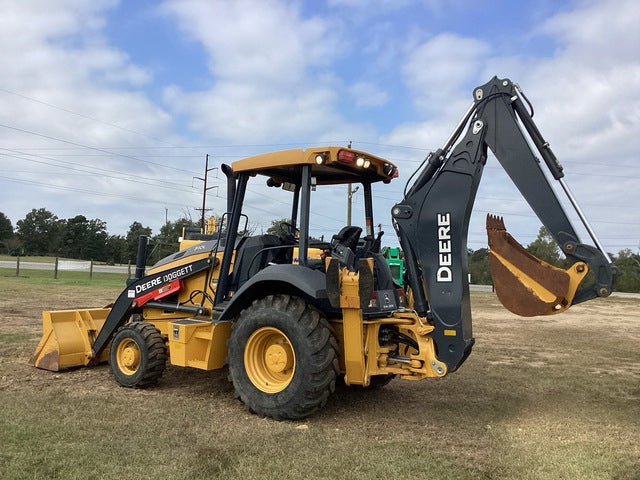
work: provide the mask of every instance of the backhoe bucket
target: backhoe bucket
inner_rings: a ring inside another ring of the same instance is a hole
[[[88,365],[92,358],[92,345],[98,333],[102,327],[110,310],[109,308],[96,308],[97,309],[49,311],[43,311],[43,335],[31,359],[31,364],[38,368],[54,371],[59,371],[72,367]],[[106,361],[108,357],[108,348],[93,362],[98,363]]]
[[[521,316],[549,315],[559,313],[569,308],[579,284],[588,272],[587,264],[578,262],[566,270],[551,265],[528,252],[506,231],[502,217],[487,215],[486,225],[490,250],[489,264],[496,294],[503,305],[510,311]]]

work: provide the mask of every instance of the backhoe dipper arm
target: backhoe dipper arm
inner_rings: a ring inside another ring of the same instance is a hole
[[[562,168],[538,130],[521,100],[518,87],[509,80],[495,78],[473,91],[474,102],[446,144],[428,157],[426,163],[402,201],[393,207],[392,214],[399,240],[405,254],[408,283],[413,294],[415,310],[435,325],[433,336],[438,352],[438,359],[446,363],[450,372],[459,367],[469,354],[473,344],[467,261],[467,236],[469,221],[489,147],[541,221],[547,228],[572,263],[583,261],[596,273],[595,284],[578,291],[573,298],[573,303],[609,294],[617,271],[595,237],[562,179]],[[560,181],[598,248],[582,244],[578,237],[519,125],[524,128],[555,179]],[[456,143],[468,123],[467,129],[462,139]]]

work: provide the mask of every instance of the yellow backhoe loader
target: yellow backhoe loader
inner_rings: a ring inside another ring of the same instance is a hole
[[[350,148],[322,147],[268,153],[221,166],[227,178],[227,212],[214,236],[183,244],[183,248],[145,271],[146,241],[140,243],[136,273],[110,308],[43,312],[43,336],[33,356],[34,366],[55,371],[109,360],[116,381],[125,387],[147,387],[158,383],[166,364],[210,370],[227,365],[236,394],[255,413],[281,419],[304,418],[325,405],[340,375],[347,385],[381,386],[395,377],[412,380],[444,376],[458,369],[470,354],[473,344],[467,261],[467,230],[476,192],[490,148],[540,220],[548,228],[572,266],[560,269],[533,257],[507,233],[502,218],[487,216],[487,227],[492,275],[499,299],[511,312],[526,316],[556,314],[579,302],[610,295],[618,271],[603,249],[565,183],[562,167],[535,125],[521,89],[510,80],[495,78],[474,90],[472,104],[443,147],[430,154],[405,186],[404,198],[391,209],[392,220],[405,258],[405,288],[396,282],[380,250],[382,232],[374,233],[372,188],[381,188],[397,177],[397,166],[383,158]],[[358,183],[364,195],[365,227],[345,226],[327,242],[310,241],[311,198],[317,188]],[[248,182],[257,178],[287,197],[292,207],[288,233],[281,235],[241,235],[246,217],[242,212]],[[565,192],[595,246],[581,242],[542,169],[543,163]],[[590,270],[594,280],[584,280]]]

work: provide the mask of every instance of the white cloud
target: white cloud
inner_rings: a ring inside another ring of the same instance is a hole
[[[308,68],[327,65],[339,52],[330,24],[318,17],[303,19],[296,2],[242,0],[233,2],[200,0],[176,1],[171,0],[164,3],[164,10],[175,17],[186,34],[192,36],[204,45],[210,57],[210,70],[217,79],[235,81],[242,79],[260,84],[295,85],[305,78]]]
[[[470,104],[469,82],[474,80],[482,66],[486,62],[491,50],[490,46],[483,41],[450,34],[441,34],[430,39],[409,52],[408,57],[403,68],[404,80],[412,93],[414,101],[420,111],[429,115],[450,112],[452,103],[464,96]]]
[[[356,106],[365,108],[370,107],[376,107],[381,106],[387,103],[389,96],[386,91],[382,90],[374,84],[369,82],[361,81],[354,84],[349,88],[350,94],[354,97]]]
[[[187,93],[175,87],[167,89],[165,93],[165,100],[177,114],[188,116],[191,128],[205,138],[219,138],[242,144],[250,144],[256,142],[276,143],[282,140],[304,141],[310,139],[324,139],[345,137],[341,131],[342,127],[346,128],[345,122],[332,108],[336,101],[335,92],[328,88],[303,88],[285,94],[277,88],[260,87],[250,82],[238,82],[220,82],[211,90],[203,92]]]
[[[182,28],[205,46],[210,59],[212,87],[206,91],[186,92],[175,85],[166,89],[164,99],[173,111],[186,117],[191,128],[205,138],[221,138],[240,143],[265,142],[273,143],[284,140],[307,141],[313,139],[345,138],[347,131],[352,135],[363,132],[362,127],[345,121],[337,111],[339,82],[327,67],[340,53],[338,39],[329,21],[316,17],[303,19],[297,3],[241,1],[237,2],[192,1],[167,1],[163,9],[176,17]]]
[[[0,195],[2,210],[15,222],[33,208],[46,207],[62,218],[82,214],[107,221],[110,232],[123,233],[134,218],[153,223],[150,207],[157,210],[157,219],[164,218],[162,207],[143,202],[164,193],[172,193],[171,189],[141,187],[138,181],[167,186],[167,171],[145,162],[146,156],[137,157],[139,150],[115,150],[113,155],[80,147],[86,145],[103,149],[147,146],[155,143],[177,141],[171,117],[151,101],[138,89],[152,80],[151,73],[132,63],[126,53],[111,46],[103,33],[106,15],[115,1],[78,1],[53,2],[3,1],[3,14],[0,18],[0,69],[3,73],[0,94],[2,105],[0,113],[0,133],[0,160],[3,166],[2,188]],[[133,181],[116,180],[112,177],[126,177]],[[184,198],[191,201],[190,193],[184,192]],[[171,203],[179,203],[174,195]]]
[[[639,61],[638,48],[640,41],[640,31],[637,27],[640,16],[638,12],[638,4],[636,0],[616,0],[614,1],[596,1],[582,2],[583,7],[573,11],[559,14],[549,19],[541,25],[539,31],[557,39],[561,45],[560,49],[561,55],[581,60],[584,65],[598,65],[605,68],[617,67],[621,61],[629,61],[635,63]]]

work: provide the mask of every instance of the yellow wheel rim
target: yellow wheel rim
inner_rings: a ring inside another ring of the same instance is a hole
[[[140,349],[137,343],[132,339],[126,339],[119,343],[116,352],[116,357],[119,370],[126,375],[132,375],[136,373],[140,366]]]
[[[295,369],[295,354],[291,343],[285,334],[275,327],[264,327],[257,330],[249,337],[244,350],[244,361],[245,369],[250,380],[256,388],[266,393],[277,393],[285,389],[290,383],[293,377]]]

